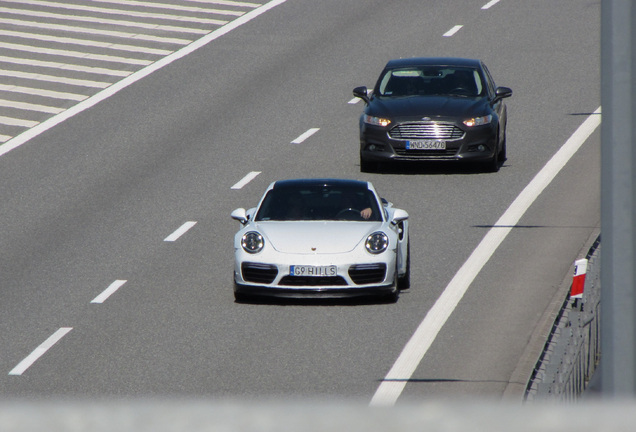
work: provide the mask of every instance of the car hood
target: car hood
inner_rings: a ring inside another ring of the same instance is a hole
[[[487,99],[482,97],[436,96],[411,96],[409,97],[395,97],[391,98],[381,97],[374,98],[367,109],[367,114],[375,116],[392,118],[405,117],[415,120],[419,120],[423,117],[429,117],[433,119],[440,117],[463,117],[468,118],[483,115],[487,110]]]
[[[274,249],[282,253],[299,254],[333,254],[350,252],[370,234],[382,228],[382,222],[319,221],[277,222],[258,222],[257,228]]]

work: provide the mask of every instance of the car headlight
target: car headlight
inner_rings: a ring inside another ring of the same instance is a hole
[[[469,126],[467,127],[479,126],[489,124],[492,120],[493,116],[491,115],[487,115],[487,116],[471,118],[463,121],[464,125]]]
[[[389,119],[378,117],[366,115],[363,116],[363,121],[368,124],[384,127],[388,126],[391,122],[391,120]]]
[[[259,233],[254,231],[250,231],[243,235],[241,242],[241,244],[244,250],[249,253],[258,253],[263,249],[264,245],[264,241],[263,236]]]
[[[368,252],[373,254],[377,254],[381,253],[387,249],[389,243],[388,238],[386,234],[382,232],[376,232],[369,235],[366,240],[365,245]]]

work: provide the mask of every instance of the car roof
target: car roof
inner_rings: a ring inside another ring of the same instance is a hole
[[[318,178],[316,179],[295,179],[281,180],[274,182],[273,187],[275,189],[283,189],[285,188],[294,189],[306,187],[340,187],[350,189],[370,189],[368,182],[364,181],[345,179],[323,178]]]
[[[479,67],[481,66],[481,61],[477,59],[450,57],[413,57],[411,58],[403,58],[390,60],[386,65],[385,68],[392,68],[408,66],[456,66]]]

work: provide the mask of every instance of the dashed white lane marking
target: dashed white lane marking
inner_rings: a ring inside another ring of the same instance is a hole
[[[319,128],[311,128],[298,137],[291,142],[293,144],[299,144],[303,142],[308,138],[314,134],[319,131]]]
[[[485,10],[490,8],[499,2],[501,0],[491,0],[483,6],[482,7],[481,9]]]
[[[456,25],[445,33],[442,35],[445,37],[450,37],[456,34],[463,26],[464,25]]]
[[[122,286],[128,281],[126,280],[116,280],[108,286],[103,292],[93,299],[90,303],[97,304],[101,304],[106,300]]]
[[[173,242],[180,238],[180,237],[193,227],[198,222],[192,221],[188,221],[170,235],[164,239],[164,241],[169,242]]]
[[[237,190],[241,189],[262,172],[258,171],[253,171],[248,174],[242,179],[231,187],[231,189],[236,190]]]
[[[472,282],[496,250],[534,201],[551,182],[599,125],[601,121],[600,106],[593,114],[589,116],[524,189],[490,230],[458,271],[422,321],[375,393],[370,404],[374,406],[389,406],[394,404],[447,320],[455,309]]]
[[[348,104],[356,104],[362,99],[355,97],[349,101]]]
[[[21,375],[36,361],[63,337],[72,330],[72,327],[63,327],[59,329],[38,347],[28,356],[23,360],[13,369],[9,373],[9,375]]]

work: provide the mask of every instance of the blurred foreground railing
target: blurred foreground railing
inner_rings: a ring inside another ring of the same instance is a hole
[[[559,400],[566,401],[577,400],[587,388],[600,360],[600,306],[601,302],[600,281],[600,234],[589,250],[586,257],[588,261],[583,295],[582,299],[572,299],[569,295],[565,298],[560,312],[555,322],[543,352],[538,361],[526,390],[525,400]]]

